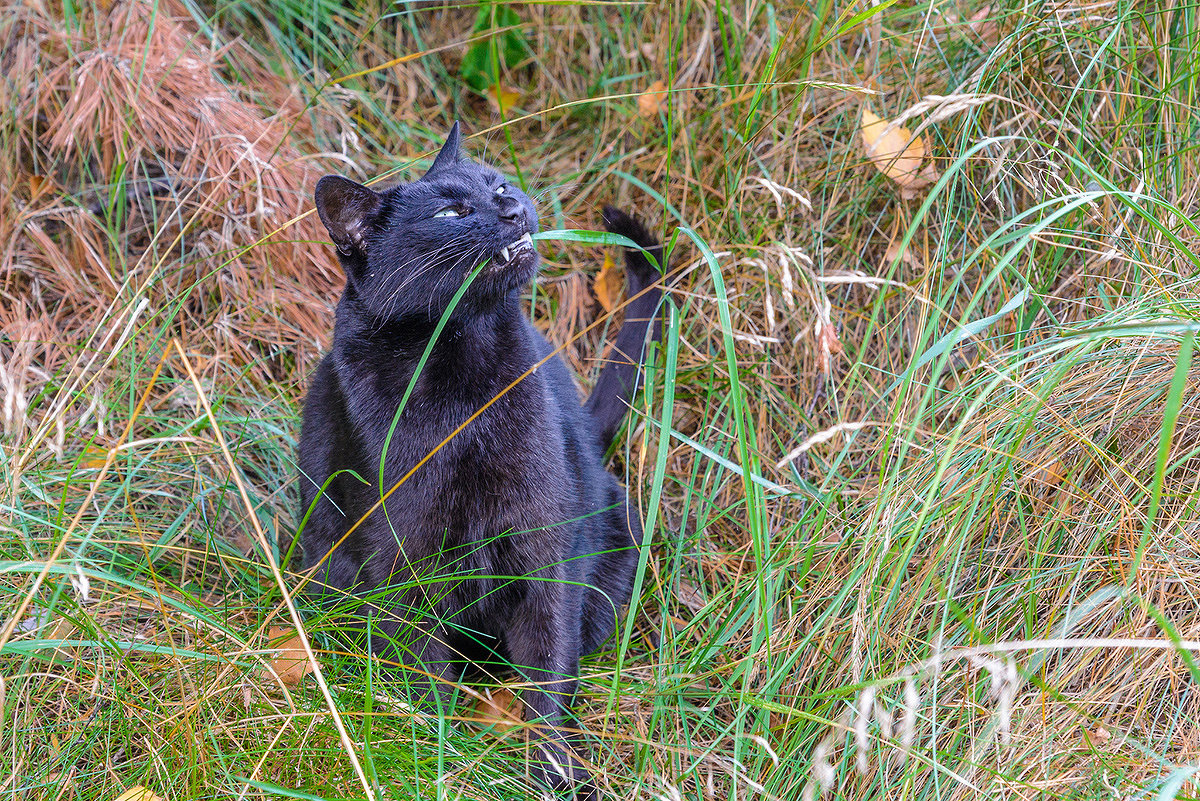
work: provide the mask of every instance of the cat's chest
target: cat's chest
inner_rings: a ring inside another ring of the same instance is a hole
[[[395,488],[385,502],[386,514],[375,513],[368,537],[373,547],[388,553],[398,545],[407,563],[421,566],[421,573],[460,575],[465,582],[474,576],[524,574],[550,562],[557,562],[565,542],[557,527],[574,517],[574,490],[563,456],[562,445],[542,415],[532,415],[518,397],[499,400],[455,434],[460,416],[451,412],[435,431],[426,415],[421,424],[409,429],[403,414],[384,459],[383,482],[373,473],[369,486],[362,486],[362,506]],[[495,589],[481,585],[479,598]]]
[[[413,379],[421,349],[399,354],[376,341],[344,337],[335,355],[335,368],[353,437],[339,462],[359,473],[362,482],[348,482],[346,505],[354,518],[374,507],[385,494],[385,515],[372,514],[389,543],[406,538],[405,552],[440,549],[449,541],[481,543],[506,532],[544,530],[577,516],[581,490],[569,464],[567,427],[572,411],[578,412],[578,399],[559,387],[563,365],[553,359],[535,369],[545,349],[522,317],[513,316],[438,343]],[[520,541],[528,543],[541,537],[525,536]]]
[[[541,377],[533,373],[510,387],[498,367],[495,379],[482,386],[451,377],[419,378],[410,386],[408,376],[389,376],[385,372],[352,374],[349,379],[350,414],[364,447],[377,458],[383,457],[389,470],[442,452],[444,458],[460,458],[464,451],[475,451],[481,458],[502,457],[528,439],[542,439],[556,415],[553,398]]]
[[[490,519],[531,516],[520,511],[527,507],[560,506],[551,487],[561,491],[566,480],[560,415],[555,399],[543,376],[535,372],[512,385],[510,380],[482,390],[434,380],[416,382],[406,400],[407,381],[380,382],[378,377],[358,375],[359,386],[350,387],[351,416],[356,428],[360,461],[369,468],[372,494],[399,485],[389,502],[404,516],[444,521],[454,518]]]

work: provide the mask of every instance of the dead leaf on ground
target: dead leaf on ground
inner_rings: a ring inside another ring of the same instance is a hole
[[[32,174],[28,176],[28,182],[30,198],[32,201],[36,199],[45,192],[53,191],[55,187],[54,183],[45,176],[38,174]]]
[[[999,12],[995,7],[989,5],[980,9],[966,20],[967,25],[986,43],[995,44],[1000,37]]]
[[[814,326],[814,332],[817,343],[822,373],[827,375],[831,368],[832,357],[843,355],[844,350],[834,326],[823,321],[818,321]]]
[[[279,680],[289,687],[297,686],[306,675],[311,672],[312,668],[299,635],[292,627],[270,627],[268,633],[269,647],[273,654],[270,658],[270,666],[274,673],[264,668],[260,673],[263,680],[274,680],[276,673]]]
[[[471,720],[478,725],[492,728],[496,733],[502,734],[521,724],[522,720],[523,705],[511,690],[504,688],[489,691],[477,702]]]
[[[84,468],[98,469],[103,468],[107,463],[109,450],[95,445],[89,445],[85,450],[80,463]]]
[[[523,94],[520,90],[501,83],[497,83],[488,88],[487,95],[488,101],[495,112],[501,113],[514,107],[521,99]]]
[[[611,312],[619,303],[624,282],[621,272],[616,268],[615,263],[611,256],[606,254],[600,270],[596,276],[594,283],[594,294],[605,312]]]
[[[82,635],[73,623],[65,617],[58,617],[42,636],[45,640],[53,642],[61,642],[81,639]],[[67,646],[56,646],[54,650],[54,656],[66,659],[72,659],[78,655],[78,646]]]
[[[142,786],[138,785],[125,790],[113,801],[163,801],[163,799],[152,791]]]
[[[1056,488],[1065,480],[1068,469],[1061,454],[1050,451],[1046,451],[1030,459],[1028,466],[1021,477],[1028,483],[1050,489]]]
[[[911,197],[915,191],[931,184],[940,177],[931,163],[925,163],[929,155],[927,146],[923,137],[919,136],[914,137],[905,126],[896,126],[889,128],[890,122],[876,115],[869,109],[864,108],[860,132],[867,155],[876,168],[899,186],[903,197]]]
[[[899,242],[893,242],[888,247],[885,253],[883,265],[884,268],[890,267],[892,263],[899,259],[905,264],[920,272],[924,270],[924,264],[912,252],[911,248],[906,247],[901,251]]]
[[[676,596],[693,614],[697,614],[703,609],[706,604],[705,600],[696,586],[684,580],[680,580],[677,585]]]
[[[655,117],[666,108],[668,97],[667,85],[661,80],[657,80],[645,91],[639,95],[637,102],[639,114],[644,117],[650,118]]]

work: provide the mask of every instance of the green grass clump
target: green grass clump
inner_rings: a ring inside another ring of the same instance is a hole
[[[0,18],[0,371],[0,793],[19,798],[111,799],[139,784],[162,797],[524,798],[524,737],[473,721],[472,703],[497,688],[484,679],[459,688],[460,705],[444,720],[415,716],[361,648],[339,637],[337,614],[310,608],[288,556],[299,521],[293,452],[304,385],[328,340],[340,276],[308,199],[321,173],[402,180],[417,174],[454,119],[463,119],[470,152],[516,175],[538,201],[544,229],[597,229],[603,202],[633,209],[663,233],[683,274],[645,388],[613,459],[648,527],[637,597],[614,643],[585,660],[577,707],[582,747],[605,794],[634,798],[1166,798],[1196,795],[1200,430],[1196,371],[1200,46],[1195,8],[1120,3],[731,4],[459,6],[118,0],[83,4],[25,4]],[[589,289],[604,254],[569,237],[541,243],[546,267],[531,295],[530,313],[587,383],[616,324]],[[909,191],[874,167],[859,134],[863,107],[922,136],[935,182]],[[276,634],[302,624],[286,654],[318,653],[321,674],[285,682]]]

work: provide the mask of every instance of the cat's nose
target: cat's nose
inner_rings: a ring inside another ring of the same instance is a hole
[[[525,217],[524,210],[519,202],[515,198],[501,197],[500,201],[499,216],[500,220],[509,223],[519,223],[523,221]]]

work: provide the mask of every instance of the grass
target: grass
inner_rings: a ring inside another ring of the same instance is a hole
[[[0,423],[0,794],[22,798],[110,799],[137,785],[167,798],[323,797],[450,798],[521,799],[522,737],[473,724],[467,703],[446,721],[415,718],[381,688],[373,665],[334,640],[335,618],[305,616],[324,682],[279,683],[268,630],[294,622],[288,554],[299,517],[293,460],[300,399],[329,334],[340,277],[311,208],[311,188],[324,172],[401,179],[414,174],[456,117],[464,121],[470,152],[516,173],[537,197],[545,229],[597,229],[603,202],[634,209],[662,231],[685,275],[646,389],[613,458],[648,526],[637,597],[617,642],[586,660],[577,711],[588,758],[606,793],[630,798],[1183,798],[1196,796],[1200,421],[1195,357],[1200,47],[1194,6],[1085,3],[527,5],[492,39],[475,5],[118,1],[13,7],[0,20]],[[603,251],[577,241],[548,242],[530,312],[586,384],[613,329],[589,291]],[[909,197],[871,165],[857,132],[862,106],[923,131],[941,181]],[[478,42],[496,42],[489,71],[519,96],[503,109],[470,87],[459,63]],[[638,100],[657,79],[670,89],[661,108]]]

